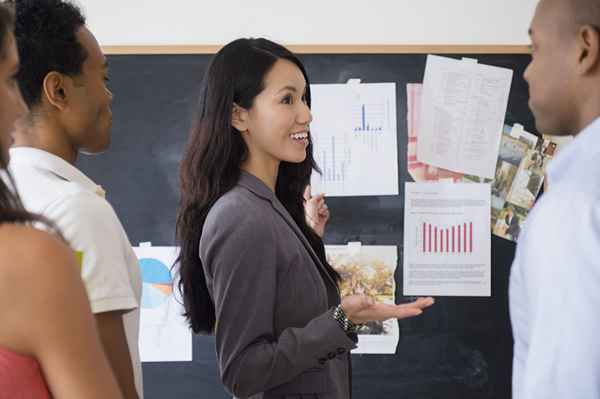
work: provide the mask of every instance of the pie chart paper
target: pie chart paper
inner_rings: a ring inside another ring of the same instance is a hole
[[[139,266],[141,270],[143,285],[142,308],[147,309],[153,309],[159,307],[165,303],[173,293],[172,278],[171,273],[168,266],[161,261],[155,258],[145,258],[139,258]]]
[[[176,289],[177,277],[176,269],[171,270],[177,256],[178,249],[174,247],[134,247],[140,269],[143,284],[141,301],[139,346],[141,362],[163,362],[192,361],[192,336],[185,320],[182,315],[183,311],[182,301]]]

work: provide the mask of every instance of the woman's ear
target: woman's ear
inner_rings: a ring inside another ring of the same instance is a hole
[[[247,122],[248,116],[248,111],[240,106],[234,103],[232,113],[232,118],[231,122],[233,127],[240,132],[244,132],[248,130]]]

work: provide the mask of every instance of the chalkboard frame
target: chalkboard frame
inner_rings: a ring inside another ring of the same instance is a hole
[[[353,356],[355,399],[370,398],[385,399],[399,397],[403,394],[416,399],[435,398],[454,399],[504,399],[510,396],[512,341],[508,315],[507,291],[509,266],[514,252],[514,244],[493,236],[492,298],[444,298],[436,304],[436,316],[429,315],[401,324],[401,344],[396,355]],[[141,211],[133,210],[134,205],[127,196],[135,196],[139,208],[164,204],[149,193],[135,192],[141,187],[163,184],[161,194],[172,196],[177,187],[175,161],[181,148],[162,146],[164,138],[138,129],[133,118],[146,118],[150,120],[155,116],[143,109],[143,102],[154,96],[172,95],[170,105],[186,109],[186,115],[193,110],[195,95],[188,90],[171,90],[184,87],[183,76],[173,76],[154,86],[152,70],[177,68],[180,57],[199,55],[203,62],[221,46],[121,46],[104,48],[109,60],[117,105],[127,103],[129,119],[120,123],[113,135],[114,146],[107,154],[96,157],[82,157],[79,163],[83,171],[108,189],[108,197],[124,223],[134,246],[138,242],[140,227],[133,220],[139,220]],[[515,80],[523,68],[523,56],[530,53],[526,46],[359,46],[290,46],[309,66],[316,56],[322,61],[361,59],[346,73],[311,76],[312,83],[341,83],[354,72],[352,68],[362,69],[386,55],[416,55],[408,65],[421,66],[427,53],[471,56],[479,54],[484,56],[505,55],[505,61],[516,54],[521,61]],[[214,337],[194,336],[193,363],[144,363],[146,399],[167,397],[184,398],[208,397],[225,398],[219,379],[214,351]],[[360,212],[352,212],[343,204],[347,201],[357,208],[370,204],[367,198],[330,198],[329,203],[333,214],[331,224],[341,226],[360,221]],[[149,216],[148,224],[160,223],[159,229],[171,230],[174,210],[172,198],[168,206]],[[167,177],[146,172],[149,164],[134,161],[156,159],[170,157]],[[386,237],[398,230],[396,225],[387,230],[378,228],[363,234],[363,243],[387,245],[394,243],[375,240],[381,232]],[[131,98],[118,89],[127,79],[146,76],[147,80]],[[169,127],[167,134],[185,130],[189,121],[167,114],[166,120],[156,128]],[[386,196],[372,201],[382,212],[374,214],[374,220],[383,220],[386,207],[392,207],[401,198]],[[325,238],[327,243],[338,244],[355,239],[354,235],[335,231]],[[522,107],[527,94],[520,81],[514,97]],[[398,141],[400,169],[405,165],[405,148],[402,139]],[[123,78],[116,76],[121,64],[128,64],[130,76]],[[155,245],[173,245],[173,240],[160,237],[152,239]],[[132,156],[132,148],[150,154],[146,158],[139,154]],[[395,276],[401,293],[401,266]],[[404,88],[399,86],[397,90],[399,108]],[[399,128],[405,123],[403,113],[397,116]],[[499,312],[488,320],[484,312]],[[401,181],[406,178],[406,171],[399,169]],[[507,122],[521,122],[511,116],[507,116]],[[402,265],[402,249],[399,247],[399,264]],[[138,137],[139,132],[147,135],[142,141]],[[372,76],[363,82],[376,82]],[[412,348],[409,354],[403,348]],[[112,176],[105,180],[107,172]]]

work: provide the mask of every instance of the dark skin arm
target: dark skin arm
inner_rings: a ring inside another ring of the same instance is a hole
[[[125,311],[112,311],[94,314],[101,342],[112,369],[125,398],[130,399],[137,399],[138,397],[135,385],[134,375],[122,317]]]

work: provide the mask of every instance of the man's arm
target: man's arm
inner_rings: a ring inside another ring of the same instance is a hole
[[[72,247],[81,254],[81,274],[96,322],[101,342],[112,369],[126,398],[137,398],[134,369],[131,360],[131,356],[123,322],[123,315],[139,306],[132,286],[128,263],[123,251],[122,232],[116,214],[105,200],[90,192],[79,192],[63,199],[47,209],[46,216],[55,221]],[[137,338],[133,345],[137,345]]]
[[[123,322],[123,311],[112,311],[94,314],[101,342],[112,369],[125,398],[137,399],[138,397],[135,385],[134,374],[130,354]]]

